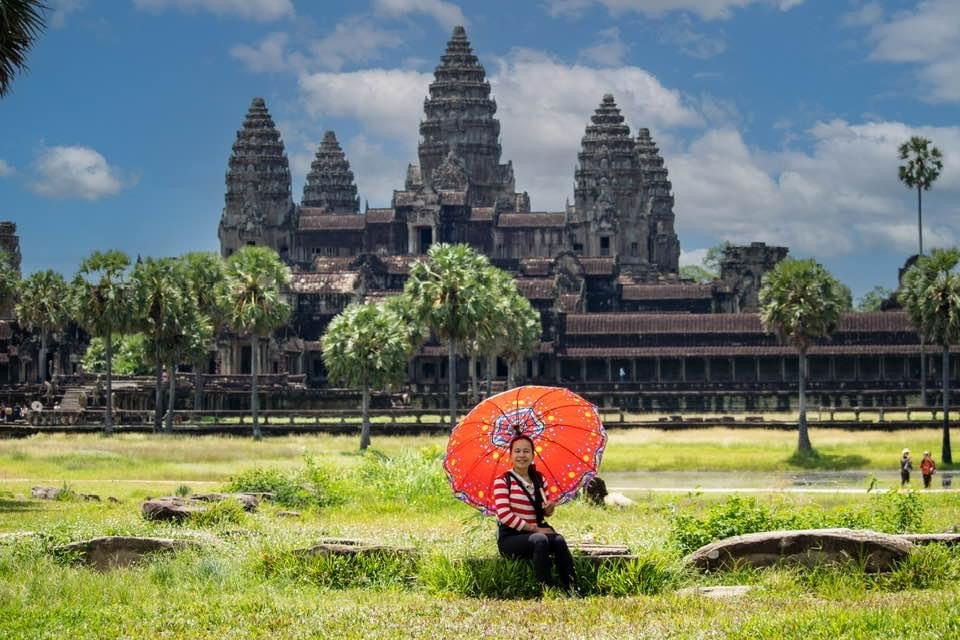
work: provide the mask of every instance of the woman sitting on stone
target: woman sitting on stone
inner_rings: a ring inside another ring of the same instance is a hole
[[[530,437],[519,435],[510,442],[509,452],[512,468],[494,481],[493,493],[498,521],[498,550],[506,558],[532,558],[537,578],[543,587],[556,585],[552,575],[552,564],[555,564],[559,578],[559,586],[570,592],[575,592],[575,580],[573,560],[564,537],[557,533],[544,519],[554,513],[555,504],[545,498],[543,477],[533,465],[534,445]]]

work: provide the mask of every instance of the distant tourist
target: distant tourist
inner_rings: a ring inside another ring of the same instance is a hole
[[[626,372],[624,368],[620,366],[619,371],[619,379],[621,383],[625,382],[626,376]]]
[[[936,465],[929,451],[924,451],[920,467],[923,481],[924,488],[930,488],[932,477],[936,470]]]
[[[910,456],[910,449],[904,448],[901,455],[900,464],[901,486],[905,486],[909,484],[910,480],[910,473],[912,470],[912,462]]]

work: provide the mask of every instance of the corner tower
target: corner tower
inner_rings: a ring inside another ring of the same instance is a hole
[[[436,191],[444,190],[467,191],[469,206],[492,206],[500,197],[511,203],[514,196],[514,177],[511,163],[500,164],[501,148],[499,143],[500,123],[495,117],[496,103],[490,96],[490,86],[485,77],[485,70],[473,53],[464,28],[456,26],[434,75],[424,107],[425,117],[419,128],[421,139],[418,150],[421,180],[424,186]]]
[[[676,273],[679,269],[680,246],[674,227],[675,215],[673,211],[674,198],[672,194],[672,187],[664,161],[647,128],[640,128],[636,142],[637,155],[642,172],[643,185],[644,213],[649,226],[649,260],[662,271]]]
[[[313,161],[305,183],[302,203],[302,207],[319,207],[330,213],[359,213],[359,201],[353,173],[342,149],[333,131],[327,131]]]
[[[292,222],[295,210],[291,195],[291,179],[288,161],[279,132],[276,128],[263,99],[253,98],[242,127],[238,132],[228,164],[225,201],[218,232],[222,256],[227,257],[244,245],[270,246],[286,259],[291,245]]]

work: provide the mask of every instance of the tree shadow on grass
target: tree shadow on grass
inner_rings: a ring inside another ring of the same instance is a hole
[[[820,470],[843,470],[864,468],[869,462],[868,458],[855,454],[840,455],[823,453],[814,449],[809,452],[803,452],[796,450],[786,461],[789,465],[805,469]]]
[[[0,498],[0,513],[12,513],[34,511],[38,511],[39,509],[37,504],[33,501],[4,498]]]

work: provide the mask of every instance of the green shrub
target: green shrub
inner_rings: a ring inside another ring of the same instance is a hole
[[[433,505],[448,502],[450,491],[442,466],[443,451],[439,446],[421,448],[419,451],[405,450],[394,456],[390,457],[376,451],[366,453],[362,462],[353,474],[355,484],[384,501],[397,504]]]
[[[291,550],[279,553],[265,555],[254,569],[268,578],[285,580],[300,583],[304,582],[329,589],[372,588],[396,588],[410,586],[415,579],[417,571],[417,560],[415,556],[387,551],[369,553],[358,555],[301,555]]]
[[[305,507],[309,506],[322,507],[341,503],[344,499],[343,490],[335,480],[334,474],[328,469],[317,464],[312,457],[306,456],[304,470],[288,473],[275,469],[251,468],[232,478],[224,490],[228,492],[265,492],[273,494],[273,500],[279,504],[289,507]]]
[[[238,500],[232,499],[225,499],[211,504],[208,508],[203,511],[192,514],[189,519],[190,523],[197,526],[220,526],[226,524],[242,524],[246,519],[246,514],[242,505]]]
[[[763,531],[794,528],[798,525],[797,518],[789,514],[778,514],[774,510],[759,503],[755,498],[735,495],[730,497],[724,502],[712,506],[704,519],[677,511],[672,515],[670,538],[673,545],[683,553],[689,553],[713,541],[733,536]]]
[[[179,497],[186,497],[192,493],[192,489],[188,485],[182,484],[176,488],[175,495]]]

